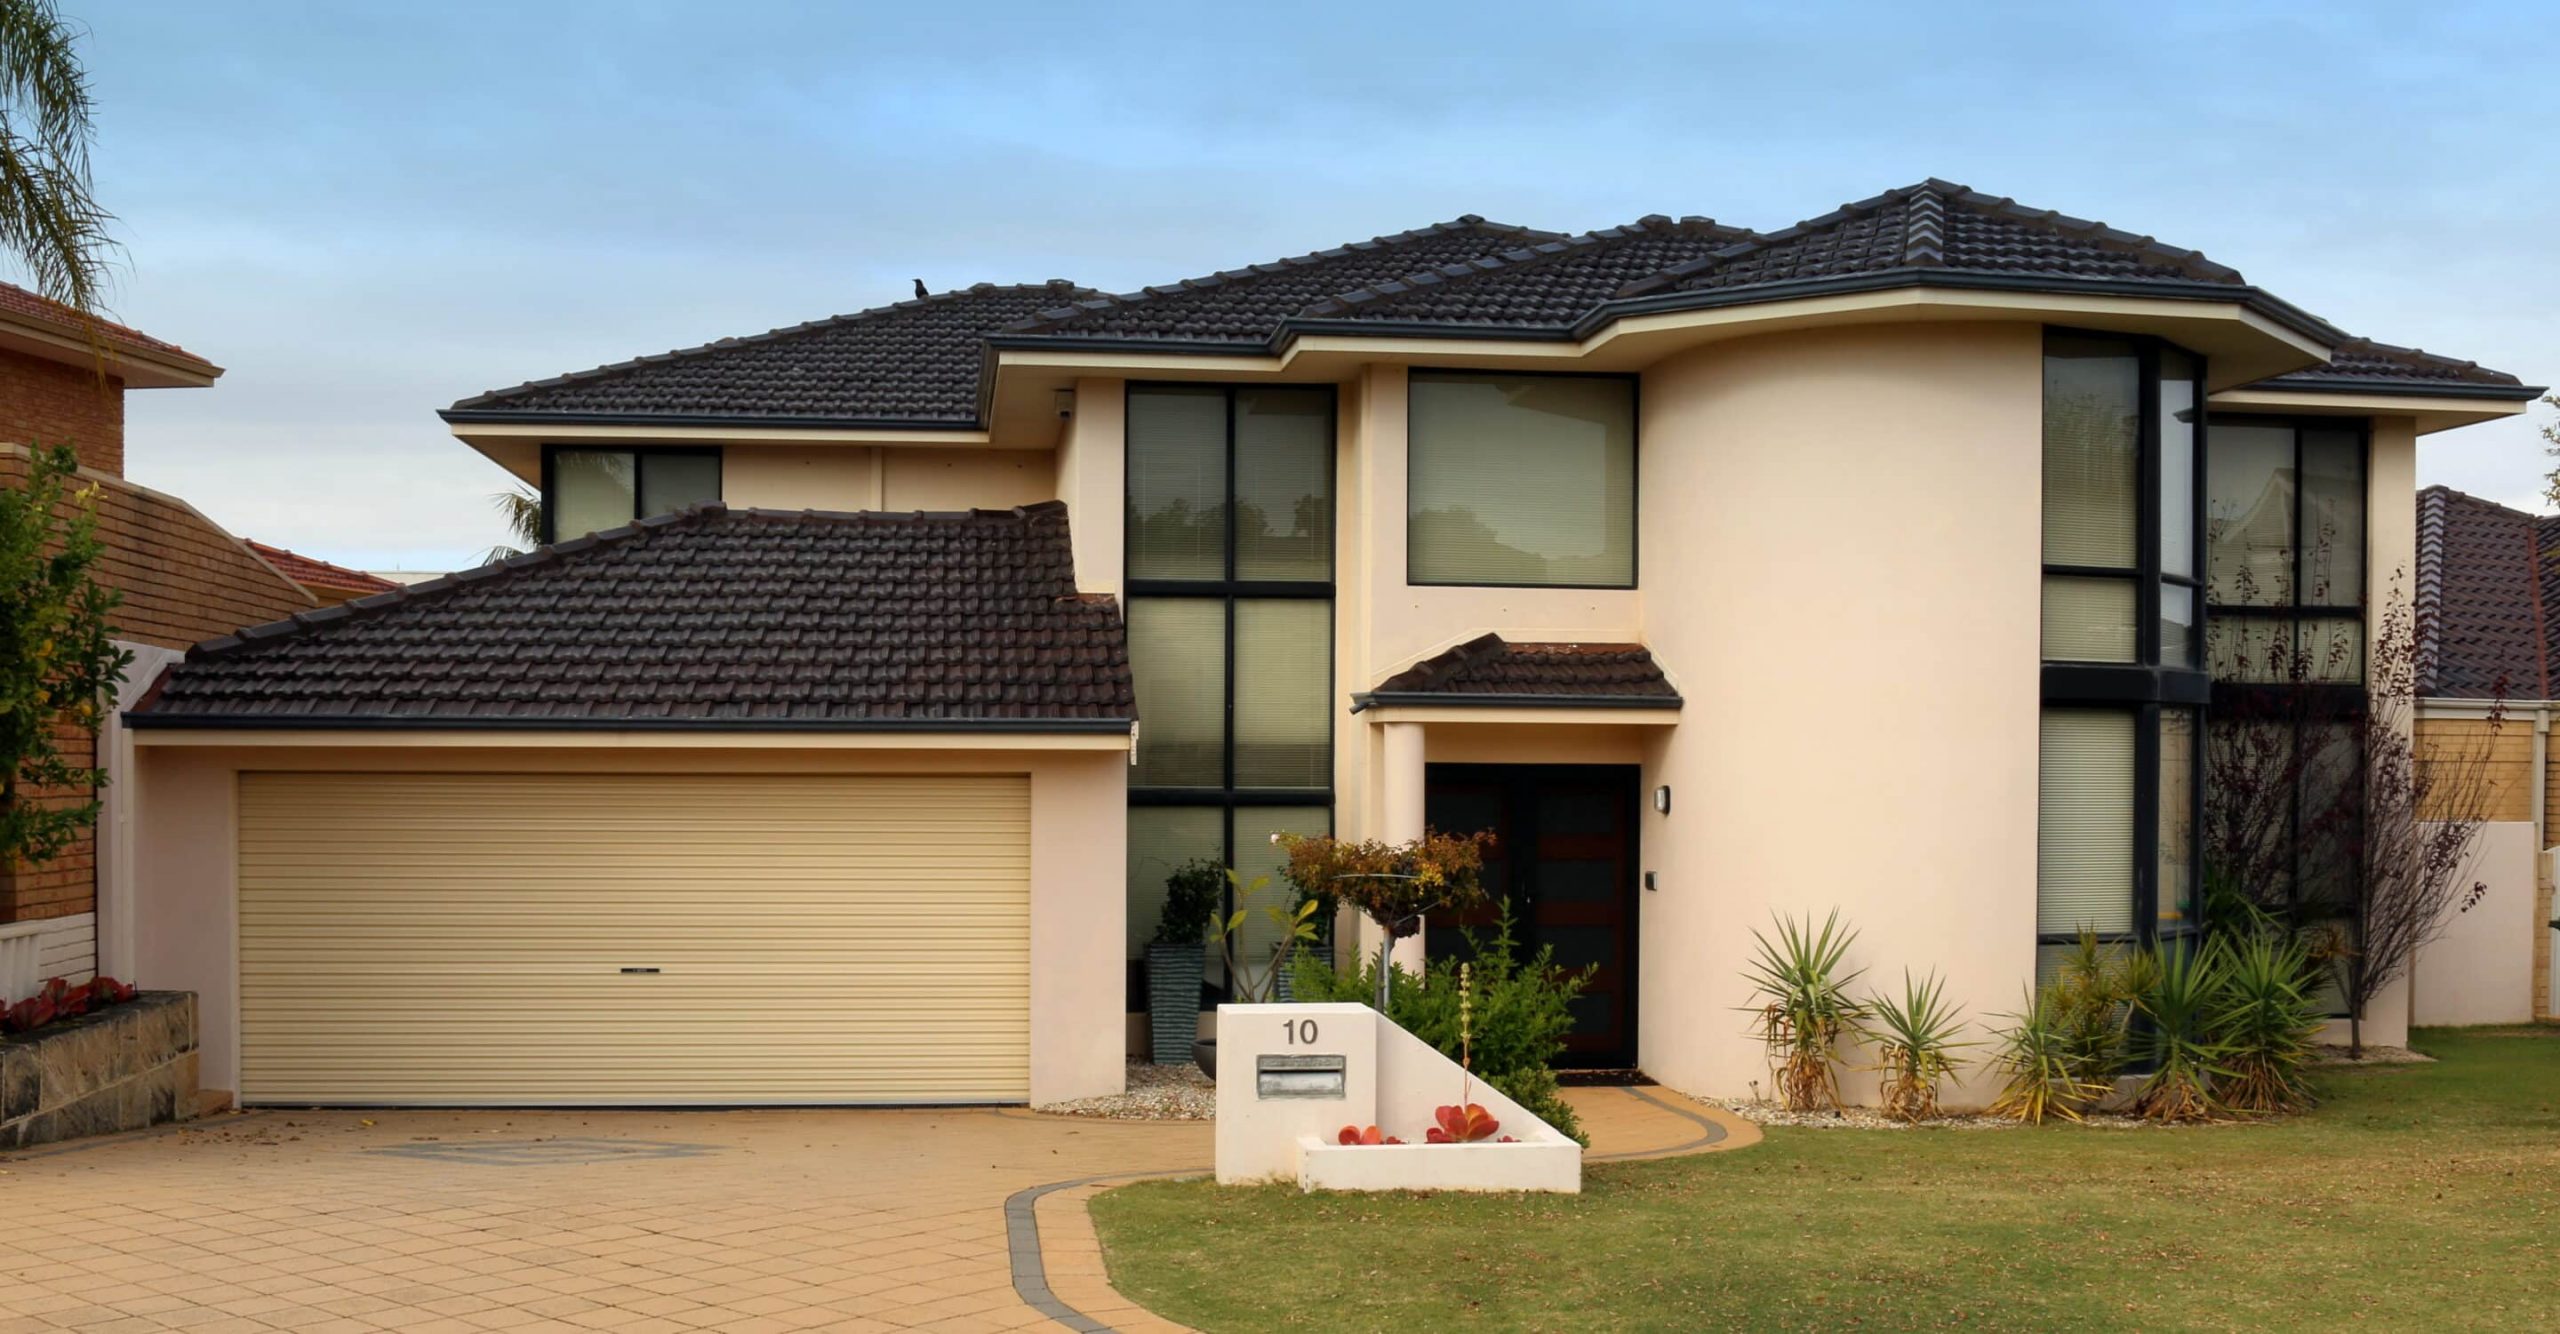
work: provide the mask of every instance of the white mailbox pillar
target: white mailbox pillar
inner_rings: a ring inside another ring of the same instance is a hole
[[[1369,1006],[1353,1003],[1309,1004],[1228,1004],[1217,1007],[1218,1113],[1215,1124],[1217,1181],[1228,1184],[1299,1178],[1300,1136],[1312,1135],[1330,1143],[1345,1125],[1365,1127],[1377,1121],[1377,1018]]]

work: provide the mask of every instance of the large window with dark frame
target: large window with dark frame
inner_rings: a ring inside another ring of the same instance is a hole
[[[2087,930],[2110,943],[2147,943],[2194,930],[2200,875],[2196,833],[2201,813],[2201,712],[2210,688],[2198,654],[2203,623],[2200,466],[2204,453],[2201,357],[2156,339],[2051,329],[2045,342],[2043,410],[2043,710],[2040,730],[2037,942],[2041,974]]]
[[[627,525],[634,521],[721,499],[721,454],[717,448],[600,448],[549,446],[543,452],[543,511],[546,541],[558,541]]]
[[[2351,949],[2364,817],[2361,728],[2368,699],[2366,519],[2369,436],[2364,421],[2341,419],[2217,415],[2207,473],[2205,531],[2209,627],[2207,657],[2213,678],[2208,780],[2233,789],[2222,798],[2244,814],[2234,829],[2259,836],[2232,855],[2246,863],[2254,902],[2283,905],[2297,929],[2336,932]],[[2330,995],[2331,1013],[2344,1013],[2343,998]]]
[[[1408,581],[1418,585],[1633,588],[1637,579],[1636,466],[1637,379],[1624,375],[1414,370],[1408,377]]]
[[[1330,387],[1139,384],[1127,394],[1126,620],[1141,723],[1131,787],[1128,836],[1128,957],[1141,958],[1161,911],[1166,875],[1184,860],[1207,855],[1235,868],[1248,880],[1278,871],[1277,832],[1324,833],[1331,829],[1335,402]],[[1248,944],[1259,945],[1269,925],[1257,914],[1247,920]]]

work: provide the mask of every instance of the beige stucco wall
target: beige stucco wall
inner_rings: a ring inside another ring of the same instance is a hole
[[[1680,726],[1652,740],[1645,782],[1675,789],[1673,815],[1643,814],[1643,856],[1659,887],[1644,898],[1640,1019],[1643,1067],[1672,1086],[1712,1095],[1746,1094],[1767,1067],[1736,1013],[1753,936],[1779,912],[1820,917],[1835,908],[1861,933],[1848,961],[1874,984],[1897,986],[1903,970],[1944,975],[1949,998],[1976,1019],[2013,1006],[2033,973],[2040,673],[2041,333],[2032,324],[1851,329],[1777,336],[1702,350],[1655,367],[1645,375],[1641,451],[1645,639],[1678,674],[1686,705]]]
[[[884,498],[881,507],[891,511],[949,511],[976,508],[1001,509],[1055,499],[1055,463],[1050,451],[951,448],[947,449],[889,449],[884,452]]]
[[[137,934],[136,979],[146,987],[196,991],[200,1001],[203,1087],[236,1090],[238,1067],[235,800],[238,774],[244,770],[511,772],[1027,773],[1031,781],[1031,1097],[1037,1103],[1120,1091],[1123,1079],[1122,1045],[1126,755],[1124,751],[824,750],[657,748],[627,740],[598,748],[472,747],[141,746],[137,751],[136,912],[152,928]]]
[[[866,446],[836,446],[732,445],[722,451],[721,497],[728,506],[796,510],[866,511],[880,509],[878,451]]]
[[[1053,494],[1067,502],[1079,591],[1119,596],[1124,562],[1125,381],[1117,379],[1084,379],[1075,383],[1073,415],[1065,425],[1055,454]]]

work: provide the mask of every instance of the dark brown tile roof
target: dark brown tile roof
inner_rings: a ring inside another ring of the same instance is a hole
[[[2090,282],[2247,285],[2237,271],[2185,250],[2099,223],[2025,206],[1957,184],[1933,179],[1844,206],[1834,212],[1681,264],[1628,286],[1621,294],[1630,297],[1675,290],[1690,292],[1728,291],[1760,285],[1927,274],[2003,275]]]
[[[2168,295],[2233,301],[2341,350],[2335,363],[2264,382],[2290,388],[2531,397],[2513,378],[2466,363],[2357,339],[2247,283],[2236,270],[2148,237],[1931,178],[1766,234],[1709,219],[1650,216],[1631,224],[1571,236],[1463,216],[1444,223],[1114,296],[1069,286],[978,288],[484,394],[448,409],[447,419],[756,421],[774,424],[977,426],[987,347],[1168,345],[1212,353],[1262,351],[1305,331],[1492,338],[1583,337],[1622,315],[1915,285]]]
[[[542,380],[461,400],[443,414],[450,421],[509,418],[682,420],[698,418],[854,426],[888,422],[966,428],[977,423],[984,335],[1027,318],[1036,311],[1094,293],[1062,279],[1043,284],[974,287]]]
[[[1387,281],[1334,295],[1301,311],[1307,318],[1550,327],[1569,325],[1612,297],[1629,283],[1753,238],[1755,232],[1706,218],[1651,215],[1630,224],[1537,243],[1434,268],[1400,274]]]
[[[1336,294],[1440,266],[1458,264],[1537,243],[1563,240],[1561,234],[1490,222],[1473,214],[1442,223],[1122,295],[1093,297],[1047,311],[1012,332],[1188,341],[1264,343],[1291,317]]]
[[[1123,632],[1115,604],[1076,593],[1065,505],[1053,501],[1020,509],[940,514],[831,514],[696,507],[407,588],[305,613],[198,645],[132,717],[140,725],[828,729],[1122,730],[1136,714]]]
[[[2477,363],[2358,338],[2339,344],[2327,365],[2309,368],[2258,382],[2256,387],[2358,391],[2396,388],[2472,396],[2521,399],[2539,396],[2541,389],[2523,385],[2515,375],[2482,367]]]
[[[2560,668],[2560,617],[2547,613],[2560,610],[2560,519],[2536,516],[2437,485],[2419,491],[2415,617],[2418,630],[2418,690],[2422,696],[2545,700],[2553,697],[2555,668]]]
[[[1681,699],[1645,646],[1627,643],[1512,643],[1489,633],[1432,657],[1380,682],[1376,689],[1355,698],[1355,710],[1404,703],[1441,704],[1469,703],[1595,707],[1680,707]]]

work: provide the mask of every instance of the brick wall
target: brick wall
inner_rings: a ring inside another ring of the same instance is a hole
[[[243,544],[182,501],[113,477],[91,475],[98,486],[99,531],[108,548],[101,565],[101,580],[125,595],[112,620],[118,639],[181,649],[244,626],[276,620],[316,605],[309,596],[252,554]],[[44,865],[0,871],[0,922],[70,916],[95,910],[96,860],[93,839],[86,834],[61,856]],[[23,485],[29,454],[22,446],[0,445],[0,487]],[[85,733],[65,735],[67,753],[84,764],[92,744]],[[58,800],[86,800],[83,794],[60,794]]]
[[[0,444],[73,445],[85,469],[117,478],[124,473],[123,383],[113,376],[101,377],[94,368],[66,364],[0,349]]]

